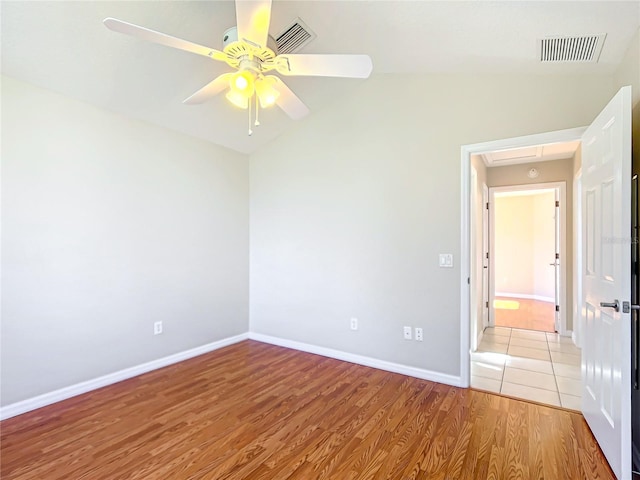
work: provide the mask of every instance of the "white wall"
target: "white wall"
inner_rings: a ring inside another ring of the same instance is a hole
[[[536,296],[553,300],[555,296],[555,285],[554,268],[548,264],[554,261],[555,251],[555,194],[553,190],[543,193],[520,195],[496,195],[494,203],[494,233],[495,289],[496,295],[507,294],[511,296]]]
[[[587,125],[612,96],[612,78],[579,76],[553,77],[426,75],[381,75],[370,78],[359,90],[310,117],[251,158],[251,331],[455,375],[460,373],[460,150],[462,145]],[[425,342],[402,340],[402,325],[422,326],[425,330]],[[438,253],[453,253],[455,269],[438,268]],[[360,330],[349,331],[349,317],[360,318]]]
[[[187,136],[125,118],[5,77],[2,81],[2,288],[1,360],[2,406],[247,331],[248,321],[248,157]],[[152,336],[152,323],[164,321],[164,335]]]
[[[504,197],[496,195],[494,202],[494,222],[493,226],[494,234],[492,250],[494,256],[495,274],[494,272],[495,284],[494,288],[497,296],[505,293],[509,294],[530,295],[534,294],[534,263],[532,257],[534,249],[534,245],[532,241],[535,231],[532,217],[534,212],[533,201],[533,196],[514,196]]]
[[[640,29],[638,29],[628,48],[624,58],[614,76],[614,86],[617,89],[627,85],[632,85],[632,99],[633,107],[632,118],[633,140],[633,156],[636,160],[637,168],[633,171],[637,173],[640,168],[640,150]]]
[[[555,192],[548,192],[547,194],[534,195],[534,236],[533,240],[534,246],[533,258],[534,266],[534,295],[555,299],[555,268],[549,264],[555,261],[556,245],[555,238],[556,232],[555,223]],[[566,274],[570,274],[570,269]]]

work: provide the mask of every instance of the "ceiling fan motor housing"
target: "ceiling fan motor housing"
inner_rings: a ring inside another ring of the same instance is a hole
[[[223,49],[229,45],[235,42],[239,41],[237,27],[235,26],[226,30],[223,35]],[[277,44],[276,40],[269,34],[266,47],[273,51],[278,56]]]

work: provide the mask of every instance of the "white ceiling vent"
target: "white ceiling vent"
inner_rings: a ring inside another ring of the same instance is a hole
[[[599,35],[567,36],[550,37],[539,40],[540,61],[544,63],[555,62],[589,62],[594,63],[598,61],[607,34],[601,34]]]
[[[297,52],[304,46],[317,37],[316,34],[312,32],[304,22],[300,18],[296,18],[293,23],[286,27],[276,38],[278,54],[284,54]]]

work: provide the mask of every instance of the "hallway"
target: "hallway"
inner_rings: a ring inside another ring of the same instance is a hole
[[[486,329],[477,351],[471,353],[471,386],[477,389],[569,409],[580,411],[581,401],[581,350],[575,346],[570,338],[562,337],[557,334],[501,327],[492,327]]]

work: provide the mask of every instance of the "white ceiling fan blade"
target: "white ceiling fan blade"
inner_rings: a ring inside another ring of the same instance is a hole
[[[238,35],[239,41],[244,39],[261,47],[266,47],[270,22],[271,8],[271,0],[236,0],[236,16]]]
[[[162,33],[113,18],[106,18],[103,22],[108,29],[125,34],[151,42],[179,49],[218,60],[224,61],[228,57],[223,52]]]
[[[297,120],[302,118],[310,113],[310,111],[306,105],[295,95],[283,81],[277,77],[271,77],[277,79],[273,86],[279,93],[279,95],[275,103],[292,119]]]
[[[278,72],[284,75],[299,76],[325,76],[334,77],[367,78],[370,76],[373,67],[371,59],[368,55],[318,54],[285,54],[277,57],[276,60]]]
[[[200,104],[210,99],[225,89],[229,86],[230,79],[233,75],[233,73],[227,73],[221,75],[189,97],[182,102],[185,104]]]

